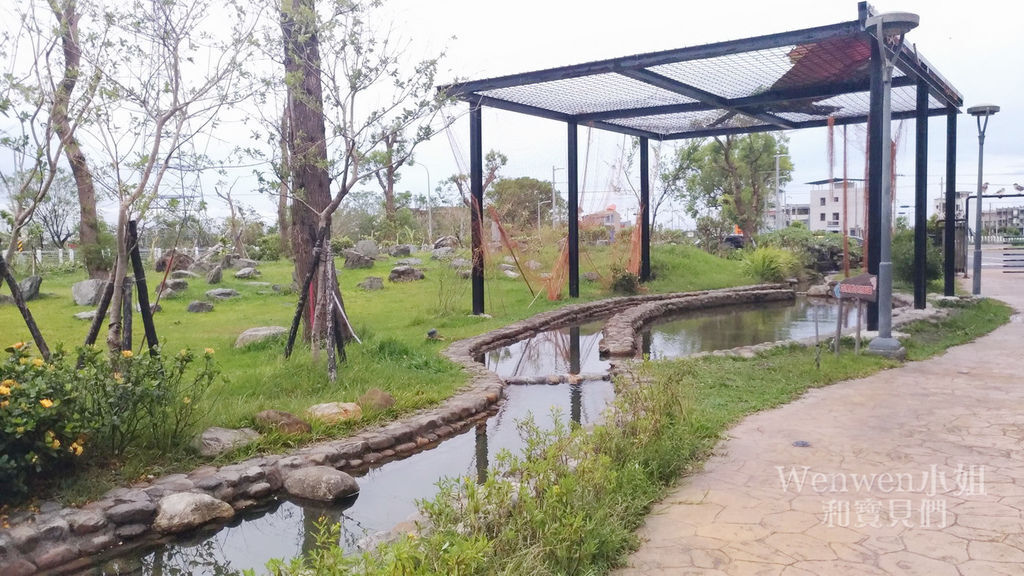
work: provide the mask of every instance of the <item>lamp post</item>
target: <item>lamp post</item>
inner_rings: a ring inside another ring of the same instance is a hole
[[[983,165],[984,141],[989,118],[1000,110],[999,106],[988,104],[983,104],[968,108],[967,113],[975,117],[977,122],[979,143],[978,170],[978,189],[976,203],[973,274],[972,295],[980,295],[981,289],[982,255],[982,240],[981,236],[982,230]]]
[[[542,201],[539,201],[537,205],[537,220],[538,234],[541,229],[541,207],[546,204],[551,204],[553,205],[551,200],[546,200]]]
[[[878,336],[869,343],[868,352],[890,357],[904,357],[906,352],[898,340],[892,337],[892,253],[891,249],[892,215],[891,149],[890,144],[892,75],[895,61],[902,49],[905,35],[910,30],[918,26],[919,18],[917,14],[893,12],[868,17],[864,26],[877,43],[878,52],[881,59],[882,99],[880,124],[881,132],[881,194],[880,251],[877,282],[878,292]]]
[[[556,197],[555,180],[556,171],[561,170],[565,170],[565,168],[559,168],[552,165],[551,193],[551,215],[552,225],[553,229],[557,225],[555,206],[556,206],[555,197]]]
[[[775,164],[775,189],[776,211],[776,230],[781,229],[786,227],[787,213],[786,215],[787,201],[780,202],[780,158],[788,156],[788,154],[777,154],[774,156]]]
[[[423,167],[426,172],[427,178],[427,191],[426,195],[427,201],[428,223],[428,244],[433,245],[433,228],[431,192],[431,182],[429,170],[426,165],[421,163],[420,166]]]

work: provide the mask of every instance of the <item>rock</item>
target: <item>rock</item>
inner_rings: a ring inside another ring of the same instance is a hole
[[[368,291],[379,290],[383,288],[383,282],[382,278],[373,276],[369,276],[364,279],[364,281],[357,284],[357,287],[361,288]]]
[[[453,257],[455,252],[453,248],[445,247],[436,248],[431,251],[431,258],[435,260],[448,260]]]
[[[379,254],[379,248],[376,242],[371,239],[364,239],[357,241],[353,247],[353,250],[358,253],[369,258],[376,258]]]
[[[42,280],[41,276],[30,276],[18,282],[18,285],[23,297],[25,301],[33,300],[38,296]]]
[[[471,278],[472,274],[472,270],[468,268],[461,268],[456,271],[456,273],[460,278],[467,279]]]
[[[0,559],[0,568],[2,568],[4,576],[28,576],[38,573],[37,567],[29,561],[22,558],[14,559],[6,559]]]
[[[284,479],[283,488],[291,496],[315,501],[330,502],[359,493],[359,485],[350,475],[330,467],[324,466],[312,466],[292,471]]]
[[[158,296],[161,300],[166,299],[172,299],[176,298],[180,293],[169,288],[164,288],[158,291]]]
[[[547,280],[551,278],[553,274],[545,272],[544,272],[539,274],[539,278],[543,280]]]
[[[385,410],[391,407],[395,404],[395,400],[392,395],[378,388],[371,388],[358,399],[358,403],[361,407],[365,407],[376,410]]]
[[[594,282],[598,281],[600,277],[597,272],[589,271],[591,272],[586,272],[581,275],[583,279],[590,282]]]
[[[261,411],[254,416],[254,420],[257,427],[262,430],[275,430],[284,434],[307,434],[311,432],[311,428],[310,424],[298,417],[290,413],[272,409]]]
[[[78,554],[77,548],[64,544],[57,544],[50,546],[46,546],[33,557],[33,562],[39,570],[44,570],[57,567],[67,563],[77,558]]]
[[[259,262],[255,260],[233,256],[230,261],[230,267],[238,270],[242,270],[246,268],[255,268],[258,266]]]
[[[182,492],[168,495],[161,499],[158,506],[156,517],[153,523],[153,528],[162,533],[178,533],[218,520],[231,519],[234,515],[234,510],[230,504],[206,494]]]
[[[170,273],[170,278],[175,279],[193,279],[201,277],[192,271],[186,270],[177,270]]]
[[[407,282],[425,279],[424,272],[409,266],[396,266],[391,271],[389,275],[389,281],[394,282]]]
[[[506,277],[514,279],[519,277],[520,276],[517,272],[510,270],[503,270],[502,272]]]
[[[451,267],[456,269],[463,268],[472,268],[472,263],[469,259],[461,258],[453,258],[450,263]]]
[[[335,423],[346,420],[357,420],[361,418],[362,414],[361,408],[357,403],[343,402],[331,402],[312,405],[307,411],[307,416],[312,419],[316,419],[329,424]]]
[[[392,246],[389,250],[389,255],[393,257],[406,257],[410,256],[413,250],[413,246],[406,244],[397,244],[399,245]]]
[[[125,540],[133,539],[141,536],[149,532],[149,525],[137,523],[119,526],[114,530],[114,534],[118,539]]]
[[[216,265],[206,276],[206,280],[208,284],[212,285],[219,284],[222,280],[223,273],[223,269],[220,265]]]
[[[241,295],[236,290],[227,288],[219,288],[210,290],[205,293],[206,297],[211,299],[218,300],[230,299]]]
[[[231,429],[216,427],[210,427],[194,439],[192,445],[202,456],[212,457],[245,445],[254,441],[260,437],[256,431],[248,428],[238,429]]]
[[[253,267],[245,267],[235,272],[234,277],[240,279],[248,279],[256,277],[260,275],[259,271]]]
[[[442,236],[435,241],[433,247],[434,249],[445,248],[455,249],[460,245],[459,241],[456,237],[452,236]]]
[[[829,286],[826,284],[817,284],[809,287],[806,293],[808,297],[829,297],[831,293]]]
[[[188,284],[187,280],[181,279],[169,279],[163,283],[164,287],[171,290],[176,291],[183,291],[188,289]]]
[[[10,296],[4,294],[0,294],[0,304],[8,304],[12,305],[15,304],[15,300]]]
[[[529,269],[535,271],[542,268],[542,264],[537,261],[533,260],[528,260],[524,265]]]
[[[246,346],[250,344],[288,333],[288,328],[280,326],[267,326],[265,327],[256,327],[245,330],[237,337],[234,347],[239,348]]]
[[[344,268],[349,269],[363,269],[372,268],[374,264],[374,259],[370,257],[353,250],[346,250],[344,253],[345,257]]]
[[[214,308],[213,304],[203,301],[192,301],[187,307],[186,311],[192,313],[201,313],[212,312]]]
[[[397,260],[396,265],[405,266],[418,266],[422,265],[422,260],[418,258],[405,258]]]
[[[507,263],[503,263],[498,266],[501,271],[516,271],[516,267],[514,265]]]
[[[138,500],[116,505],[110,508],[106,512],[106,516],[108,520],[116,524],[121,524],[144,523],[149,521],[155,513],[156,507],[153,503],[147,500]]]
[[[171,271],[182,270],[188,270],[194,263],[193,258],[185,253],[172,249],[159,258],[155,263],[155,270],[158,272],[165,272],[169,263],[173,257],[173,263],[171,266]]]
[[[100,514],[94,511],[86,510],[77,510],[69,515],[67,519],[71,532],[76,535],[90,534],[98,531],[107,525],[106,519]]]
[[[72,287],[72,296],[76,304],[80,306],[96,306],[100,300],[106,285],[108,281],[101,279],[90,279],[75,283]]]
[[[74,314],[74,318],[87,321],[92,321],[95,317],[97,313],[97,310],[90,310],[88,311],[81,312]]]

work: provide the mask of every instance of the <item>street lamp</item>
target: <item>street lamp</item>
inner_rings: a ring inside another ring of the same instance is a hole
[[[551,200],[546,200],[542,201],[539,201],[537,205],[537,221],[538,233],[541,229],[541,207],[546,204],[551,204],[553,205]]]
[[[552,228],[556,227],[557,223],[556,218],[556,212],[555,208],[556,204],[555,200],[556,194],[555,183],[555,179],[556,171],[561,170],[565,170],[565,168],[561,168],[552,166],[551,193],[551,212]]]
[[[869,343],[868,352],[891,357],[904,357],[906,352],[898,340],[892,337],[892,252],[891,248],[892,214],[891,149],[890,144],[892,75],[895,61],[902,49],[906,33],[919,25],[919,16],[913,13],[891,12],[868,17],[864,27],[874,37],[881,60],[882,102],[880,123],[881,133],[881,185],[880,252],[877,282],[878,290],[878,336]]]
[[[776,212],[776,229],[781,229],[786,227],[787,214],[785,213],[787,209],[787,203],[784,199],[780,204],[780,179],[779,175],[780,169],[780,158],[789,156],[786,154],[777,154],[774,156],[775,164],[775,190]]]
[[[421,163],[420,166],[423,167],[426,172],[427,178],[427,189],[426,195],[427,201],[428,223],[428,244],[433,245],[433,228],[431,192],[431,182],[429,170],[425,164]]]
[[[982,221],[983,171],[983,157],[985,136],[989,118],[1000,110],[999,106],[988,104],[983,104],[968,108],[967,113],[976,117],[979,136],[978,177],[978,188],[976,204],[976,213],[974,247],[973,278],[972,295],[980,295],[981,289],[982,256],[981,239]]]

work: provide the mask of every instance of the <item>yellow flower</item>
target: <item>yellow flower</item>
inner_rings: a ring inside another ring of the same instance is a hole
[[[25,343],[23,342],[17,342],[11,346],[15,350],[20,350],[25,347]]]
[[[61,444],[59,440],[56,438],[54,438],[51,445],[54,450],[59,449]]]
[[[11,388],[6,385],[0,385],[0,395],[5,396],[10,395],[10,389]]]
[[[20,357],[19,362],[22,365],[26,365],[29,363],[29,359],[27,358],[21,358]]]
[[[126,358],[130,358],[133,356],[133,352],[130,350],[122,350],[121,353],[122,357],[128,359]]]
[[[33,366],[36,367],[40,367],[44,365],[44,361],[40,358],[34,358],[32,361]]]
[[[5,401],[7,400],[3,401],[0,401],[0,408],[5,408],[9,405],[9,401]]]
[[[14,388],[17,386],[17,382],[12,379],[4,379],[0,384],[6,387],[10,388]]]
[[[45,408],[49,408],[53,406],[53,402],[49,399],[44,398],[39,401],[40,404]]]
[[[186,405],[191,403],[191,399],[189,396],[185,396],[183,399],[183,403],[186,404]]]
[[[213,350],[215,349],[209,348],[208,347],[204,349],[205,354],[208,355],[213,355],[215,351]]]
[[[16,434],[18,434],[19,435],[24,433],[25,429],[23,426],[20,426],[16,428]]]
[[[121,373],[119,372],[114,372],[113,375],[114,380],[118,383],[122,383],[123,381],[123,377]]]
[[[77,442],[75,442],[70,445],[69,450],[71,452],[76,456],[80,456],[83,451],[83,447]]]

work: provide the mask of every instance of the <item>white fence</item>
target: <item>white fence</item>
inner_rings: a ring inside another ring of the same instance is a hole
[[[12,264],[20,269],[26,269],[35,266],[42,268],[54,268],[69,264],[73,264],[82,257],[79,251],[70,248],[66,249],[40,250],[42,249],[28,250],[15,253]],[[161,248],[145,249],[140,248],[140,252],[144,261],[152,261],[160,258],[167,250]],[[196,258],[207,249],[198,247],[186,248],[178,248],[182,252],[189,252]],[[107,253],[108,257],[113,255]]]

